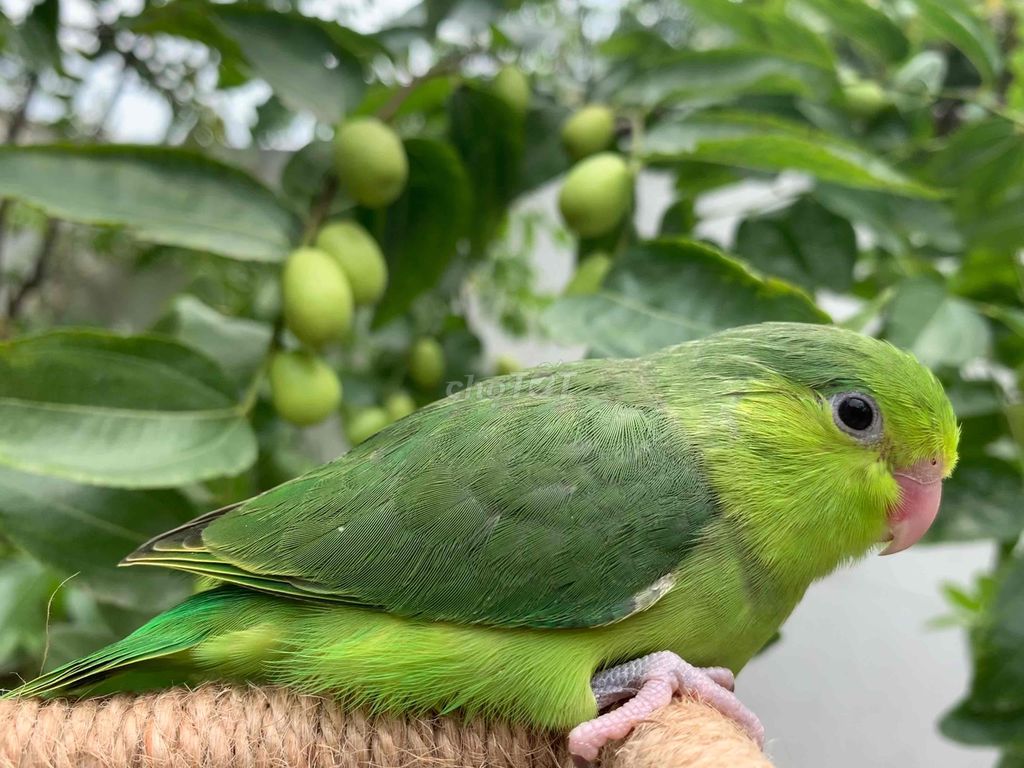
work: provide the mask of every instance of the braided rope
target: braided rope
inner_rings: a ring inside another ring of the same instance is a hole
[[[401,768],[561,768],[569,764],[562,734],[543,733],[497,723],[461,722],[452,716],[424,719],[367,716],[343,710],[330,700],[296,694],[283,689],[208,685],[192,690],[179,688],[152,694],[115,696],[74,702],[23,700],[0,701],[0,765],[4,768]],[[669,707],[603,759],[602,768],[772,768],[767,760],[736,726],[715,711],[691,701],[679,701]]]

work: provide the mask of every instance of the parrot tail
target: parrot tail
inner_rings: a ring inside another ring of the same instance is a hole
[[[39,697],[49,698],[65,694],[103,693],[95,688],[106,679],[137,667],[140,663],[159,658],[163,659],[193,648],[212,636],[237,627],[239,621],[229,618],[240,614],[236,610],[251,602],[252,593],[232,587],[220,587],[194,595],[179,605],[157,616],[126,637],[78,660],[72,661],[10,691],[0,694],[0,698]]]

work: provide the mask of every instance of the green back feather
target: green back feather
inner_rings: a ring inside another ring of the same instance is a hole
[[[717,508],[698,454],[674,425],[642,363],[587,362],[568,367],[541,369],[526,376],[501,378],[425,409],[371,439],[337,461],[249,501],[153,541],[127,561],[173,566],[258,589],[377,608],[402,616],[502,626],[587,627],[617,621],[646,605],[648,587],[675,570]]]

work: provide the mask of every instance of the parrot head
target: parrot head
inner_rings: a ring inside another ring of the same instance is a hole
[[[885,342],[834,326],[770,323],[726,331],[701,341],[701,368],[710,371],[714,395],[704,401],[720,411],[711,421],[729,428],[705,431],[702,438],[714,484],[728,511],[749,534],[763,559],[782,561],[798,558],[818,576],[884,542],[883,554],[898,552],[912,545],[924,535],[938,514],[942,484],[956,465],[959,431],[953,409],[937,378],[911,355]]]

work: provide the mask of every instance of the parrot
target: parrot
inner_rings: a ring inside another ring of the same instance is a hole
[[[956,465],[959,426],[939,380],[911,355],[882,340],[831,325],[774,322],[729,329],[636,358],[592,359],[541,366],[462,388],[390,425],[333,461],[242,502],[207,513],[144,544],[121,563],[176,569],[211,580],[211,584],[121,640],[15,688],[8,696],[94,695],[122,689],[159,671],[172,683],[217,680],[265,683],[335,698],[373,712],[435,714],[458,713],[568,733],[568,751],[580,765],[594,761],[604,744],[623,737],[676,695],[694,697],[726,714],[762,746],[765,729],[734,693],[735,675],[768,643],[814,581],[871,552],[896,553],[919,541],[938,514],[942,485]]]

